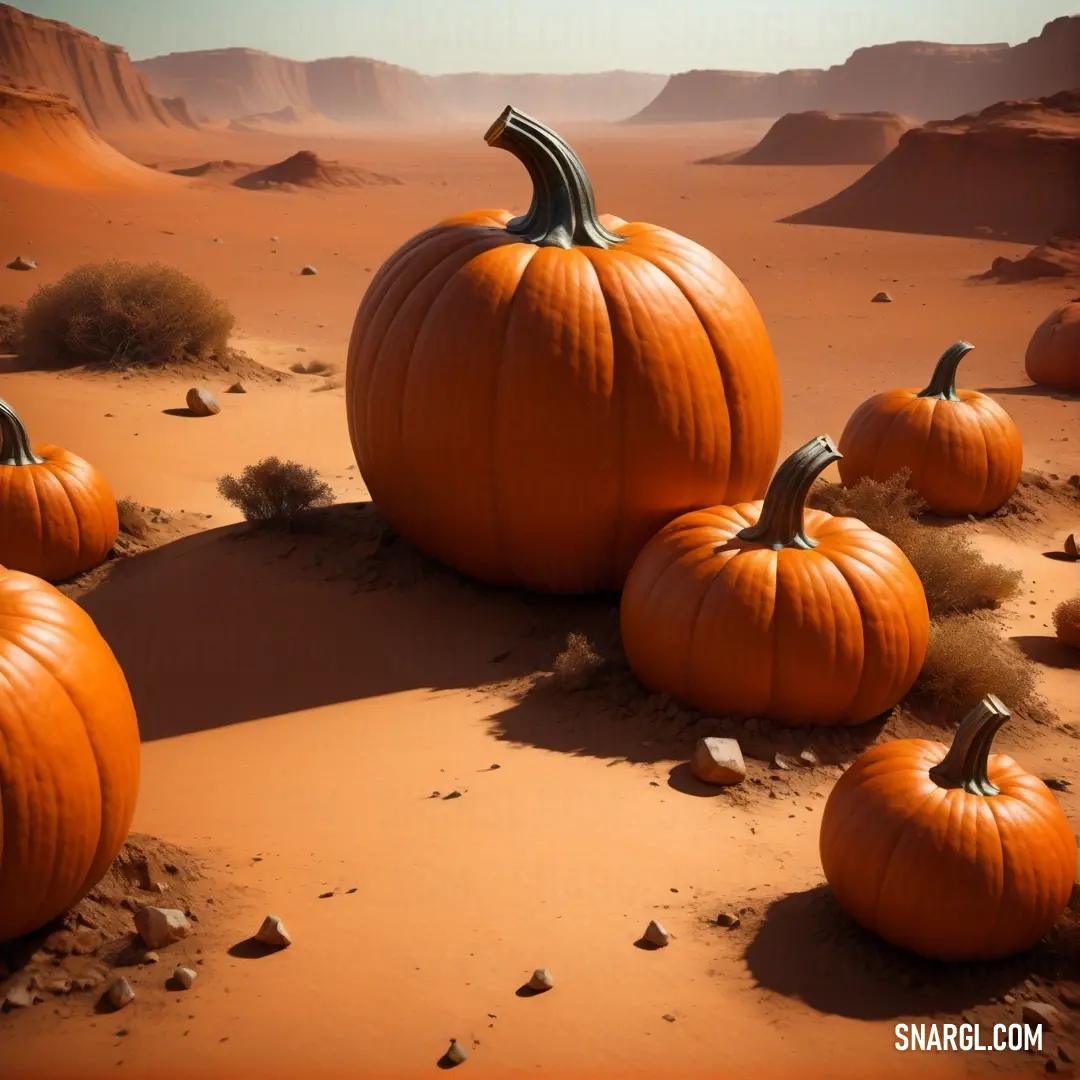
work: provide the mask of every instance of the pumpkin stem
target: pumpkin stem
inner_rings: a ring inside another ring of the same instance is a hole
[[[988,778],[988,759],[994,736],[1012,714],[995,695],[987,695],[960,723],[946,757],[929,772],[930,778],[943,787],[960,788],[971,794],[989,796],[997,795],[1000,791]]]
[[[930,381],[926,388],[916,396],[923,398],[935,397],[942,400],[959,401],[956,389],[956,374],[959,363],[975,346],[965,341],[959,341],[950,346],[939,358]]]
[[[536,120],[508,106],[485,134],[485,140],[489,146],[509,151],[525,166],[533,183],[532,203],[525,215],[512,219],[506,227],[508,232],[538,246],[555,246],[568,249],[576,245],[607,249],[628,239],[605,228],[599,221],[591,182],[578,156],[560,136]]]
[[[42,464],[44,460],[33,453],[28,434],[21,420],[11,405],[0,398],[0,466],[21,466]]]
[[[806,498],[813,483],[829,464],[843,457],[829,436],[825,435],[814,438],[797,450],[779,466],[768,487],[758,521],[737,534],[739,539],[756,543],[778,550],[788,547],[810,550],[818,543],[805,534],[803,520]]]

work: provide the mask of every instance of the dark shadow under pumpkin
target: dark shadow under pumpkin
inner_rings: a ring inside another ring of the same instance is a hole
[[[1052,998],[1059,983],[1073,984],[1080,976],[1080,925],[1069,910],[1049,936],[1033,950],[1000,962],[948,964],[925,960],[887,944],[860,927],[842,911],[827,886],[823,885],[802,892],[789,894],[770,903],[745,953],[745,961],[758,987],[800,1001],[818,1012],[855,1019],[880,1021],[909,1016],[952,1014],[986,1005],[1021,987],[1026,980],[1037,980]]]

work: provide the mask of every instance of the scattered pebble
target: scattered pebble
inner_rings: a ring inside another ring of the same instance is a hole
[[[272,915],[267,915],[255,936],[255,940],[263,944],[283,948],[292,944],[292,940],[279,917]]]
[[[282,239],[278,236],[270,236],[270,242],[275,243],[280,243]]]
[[[146,947],[151,950],[159,949],[187,937],[190,931],[190,924],[184,912],[177,909],[166,909],[149,906],[142,908],[136,912],[134,920],[135,928]]]
[[[329,891],[319,894],[318,898],[321,899],[331,898],[335,895],[333,891]]]
[[[116,1010],[122,1009],[135,1000],[135,993],[125,977],[120,977],[111,984],[106,995],[109,1002]]]
[[[666,947],[670,942],[671,936],[667,930],[655,920],[649,922],[642,937],[643,941],[656,947]]]
[[[173,974],[173,979],[183,990],[189,990],[198,976],[198,972],[189,967],[180,965],[176,968]]]
[[[1022,1018],[1026,1024],[1041,1025],[1048,1030],[1053,1030],[1061,1023],[1061,1013],[1051,1005],[1040,1001],[1028,1001],[1022,1005]]]
[[[781,753],[778,752],[774,754],[772,764],[774,767],[783,771],[791,771],[795,766],[793,759]]]
[[[160,960],[160,955],[155,951],[147,951],[140,958],[140,962],[146,964],[157,964]]]
[[[726,786],[742,782],[746,777],[746,768],[742,752],[738,742],[734,739],[721,737],[708,737],[697,740],[690,763],[691,773],[701,781],[715,785]]]
[[[527,984],[529,989],[537,992],[541,992],[549,990],[554,987],[554,982],[549,970],[542,968],[534,971]]]
[[[459,798],[463,796],[463,792],[459,790],[455,790],[443,797],[444,801]]]
[[[18,256],[7,264],[7,269],[17,271],[30,271],[38,268],[38,264],[32,259],[22,256]]]
[[[314,267],[309,265],[305,265],[300,272],[302,276],[315,276],[318,272]]]
[[[812,750],[804,749],[798,755],[799,762],[805,766],[813,768],[820,764],[820,760]]]
[[[237,381],[226,389],[225,393],[236,394],[243,394],[247,393],[246,389],[241,381]]]
[[[740,916],[732,912],[721,912],[716,919],[716,925],[733,929],[738,928],[741,924]]]
[[[1075,560],[1080,558],[1080,547],[1077,542],[1075,534],[1069,534],[1064,541],[1064,553],[1070,558]]]
[[[662,1018],[664,1020],[667,1022],[672,1023],[676,1022],[676,1017],[671,1014],[664,1014]]]
[[[27,985],[18,985],[10,988],[7,992],[4,1001],[4,1006],[10,1009],[31,1007],[35,1002],[33,993]]]
[[[889,303],[893,302],[891,295],[887,292],[883,291],[878,291],[872,298],[871,302],[878,303]]]
[[[459,1065],[465,1062],[468,1058],[468,1053],[456,1039],[451,1040],[450,1046],[446,1054],[446,1059],[455,1065]]]
[[[205,417],[220,413],[220,406],[215,397],[209,390],[201,387],[194,387],[188,390],[186,397],[186,403],[189,410],[196,416]]]

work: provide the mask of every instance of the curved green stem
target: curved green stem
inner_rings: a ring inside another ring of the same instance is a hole
[[[950,346],[939,358],[930,381],[926,388],[916,396],[924,398],[934,397],[943,400],[956,401],[960,400],[956,392],[956,374],[959,363],[975,346],[965,341],[959,341]]]
[[[988,760],[993,740],[999,730],[1012,714],[995,695],[987,695],[960,723],[946,757],[930,771],[930,778],[942,787],[960,788],[973,795],[990,796],[998,794],[999,790],[988,778]]]
[[[42,464],[44,460],[33,453],[27,432],[20,418],[11,405],[0,399],[0,466],[21,466]]]
[[[842,456],[829,436],[825,435],[814,438],[797,450],[779,466],[769,485],[758,522],[737,534],[738,538],[778,550],[789,547],[807,550],[817,546],[817,542],[806,535],[804,529],[804,515],[806,498],[813,483],[829,464],[839,460]]]
[[[509,151],[526,167],[533,184],[533,198],[528,212],[508,223],[506,230],[531,244],[567,248],[585,246],[606,249],[624,242],[626,238],[605,228],[599,221],[591,182],[578,156],[560,136],[534,119],[508,106],[485,134],[487,145]]]

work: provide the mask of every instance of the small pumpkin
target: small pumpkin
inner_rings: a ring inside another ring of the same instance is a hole
[[[101,880],[127,838],[136,804],[140,770],[140,739],[134,705],[121,666],[86,611],[38,577],[0,567],[0,783],[0,943],[40,928],[72,906]]]
[[[1028,345],[1025,356],[1025,367],[1029,378],[1035,383],[1074,394],[1080,393],[1080,296],[1067,302],[1052,312],[1036,329]]]
[[[839,448],[844,456],[838,467],[843,484],[849,487],[865,477],[882,483],[905,468],[910,471],[909,487],[919,494],[932,512],[945,516],[987,515],[999,509],[1015,491],[1022,467],[1022,441],[1017,427],[1006,411],[993,399],[974,390],[956,390],[957,365],[975,346],[958,341],[943,353],[925,390],[910,388],[887,391],[868,399],[854,411],[840,437]]]
[[[24,425],[11,405],[0,399],[0,564],[52,581],[62,581],[101,563],[114,544],[119,530],[116,500],[101,474],[84,459],[58,446],[45,444],[32,448]]]
[[[820,854],[823,871],[840,905],[865,928],[893,944],[930,959],[948,961],[998,960],[1030,948],[1048,932],[1069,903],[1076,869],[1076,840],[1064,812],[1047,786],[1005,754],[989,755],[993,738],[1011,713],[991,694],[961,722],[950,747],[924,739],[895,740],[868,749],[841,775],[826,803],[820,829]]]
[[[622,641],[629,664],[649,690],[668,693],[708,714],[767,718],[786,724],[858,724],[891,709],[912,686],[925,658],[929,631],[927,601],[919,578],[901,549],[857,520],[804,507],[811,484],[840,455],[829,437],[810,440],[779,467],[763,501],[713,507],[681,516],[662,529],[643,549],[627,578],[620,609]]]
[[[530,210],[518,217],[505,210],[477,210],[449,219],[409,240],[381,266],[360,304],[349,345],[346,396],[350,434],[359,469],[374,501],[404,536],[430,555],[487,582],[565,593],[620,587],[640,547],[666,521],[692,507],[761,497],[779,454],[781,405],[778,371],[765,323],[745,287],[716,256],[692,241],[655,225],[597,215],[592,186],[579,158],[555,132],[509,107],[484,136],[489,145],[512,153],[529,172],[534,188]]]

